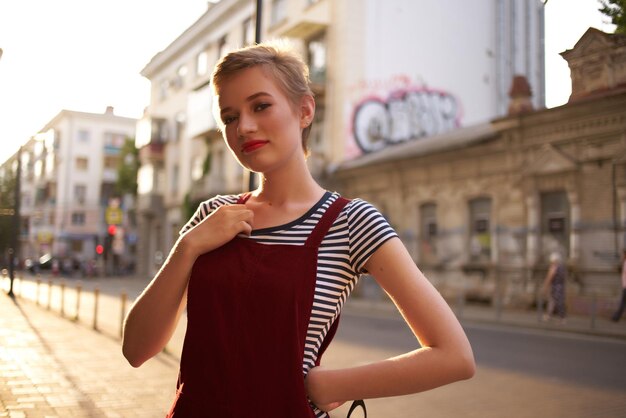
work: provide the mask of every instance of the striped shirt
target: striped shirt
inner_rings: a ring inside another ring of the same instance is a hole
[[[369,258],[384,242],[397,235],[381,213],[369,203],[360,199],[353,199],[345,206],[336,219],[321,243],[318,251],[317,274],[312,310],[307,331],[303,364],[303,376],[315,365],[320,348],[330,328],[339,315],[342,307],[355,286],[361,274],[365,273],[365,265]],[[326,192],[319,202],[300,218],[287,224],[275,227],[253,230],[250,236],[245,237],[267,245],[278,244],[303,245],[328,207],[340,196],[336,193]],[[239,195],[219,195],[200,204],[195,214],[181,230],[181,234],[199,223],[221,205],[238,203]],[[328,417],[326,413],[314,407],[317,418]]]

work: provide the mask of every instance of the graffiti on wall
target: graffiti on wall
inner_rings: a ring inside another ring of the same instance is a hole
[[[379,95],[370,95],[358,102],[353,110],[351,127],[355,143],[363,154],[377,151],[391,145],[443,133],[458,127],[460,119],[460,105],[453,95],[444,91],[407,85],[399,89],[394,89],[384,98]]]

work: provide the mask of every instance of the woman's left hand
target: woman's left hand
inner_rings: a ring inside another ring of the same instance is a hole
[[[307,395],[311,402],[318,408],[323,411],[328,412],[333,410],[345,403],[345,401],[325,402],[320,390],[323,386],[322,381],[323,371],[321,366],[317,366],[310,370],[305,380],[305,388],[307,392]]]

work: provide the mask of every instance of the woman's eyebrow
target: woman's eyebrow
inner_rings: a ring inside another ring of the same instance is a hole
[[[271,94],[266,92],[261,91],[253,94],[247,97],[246,100],[248,102],[252,101],[260,97],[262,97],[266,96],[271,97]],[[232,110],[232,108],[230,107],[226,107],[220,110],[220,115],[222,115]]]

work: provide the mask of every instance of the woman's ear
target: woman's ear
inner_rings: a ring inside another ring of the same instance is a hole
[[[312,123],[315,112],[315,102],[314,98],[310,95],[306,95],[301,99],[300,108],[300,125],[302,129],[306,128]]]

